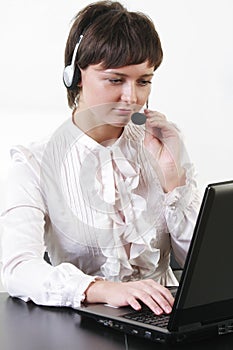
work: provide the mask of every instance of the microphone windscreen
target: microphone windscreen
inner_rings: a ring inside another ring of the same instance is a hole
[[[132,114],[131,119],[134,124],[139,125],[145,124],[146,120],[146,118],[145,114],[138,112],[136,112]]]

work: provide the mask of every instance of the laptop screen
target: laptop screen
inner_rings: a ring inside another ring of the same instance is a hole
[[[229,181],[224,183],[212,184],[207,187],[195,229],[193,239],[191,243],[180,285],[180,297],[174,306],[178,311],[179,319],[190,318],[190,322],[204,319],[208,320],[217,318],[233,316],[233,280],[232,276],[233,264],[233,182]]]

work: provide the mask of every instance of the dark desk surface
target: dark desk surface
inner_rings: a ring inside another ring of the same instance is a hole
[[[1,350],[91,350],[112,350],[127,349],[131,350],[142,349],[161,349],[165,350],[169,349],[198,350],[233,350],[233,334],[190,344],[185,344],[177,346],[159,344],[133,336],[127,336],[121,333],[97,324],[94,320],[81,318],[75,310],[68,308],[40,307],[32,303],[26,303],[18,299],[14,299],[10,297],[5,293],[0,293],[0,346]]]

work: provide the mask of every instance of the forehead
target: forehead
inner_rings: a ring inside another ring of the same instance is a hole
[[[127,75],[125,76],[132,75],[142,76],[147,75],[153,75],[154,69],[154,67],[149,66],[149,65],[148,61],[142,63],[133,65],[129,65],[115,68],[115,67],[105,69],[103,62],[95,65],[90,65],[91,70],[105,74],[114,74],[114,73],[122,75]]]

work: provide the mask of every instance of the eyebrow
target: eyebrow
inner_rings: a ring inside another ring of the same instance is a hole
[[[104,71],[106,72],[103,72],[103,74],[113,74],[119,76],[128,77],[128,75],[124,73],[112,71],[107,71],[109,72]],[[143,74],[139,77],[153,77],[154,75],[154,73],[150,73],[146,74]]]

